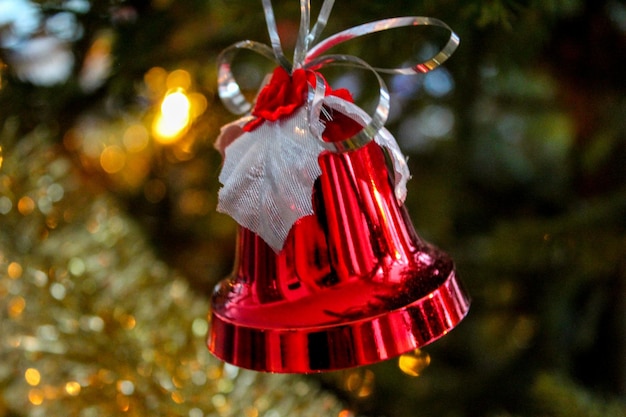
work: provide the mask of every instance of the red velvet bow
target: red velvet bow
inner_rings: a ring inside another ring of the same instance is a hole
[[[315,74],[311,70],[298,69],[290,76],[284,68],[276,67],[268,84],[262,89],[257,98],[252,114],[256,118],[245,125],[243,130],[249,132],[254,130],[266,121],[274,122],[293,113],[297,109],[305,103],[308,91],[308,84],[315,86],[316,80]],[[336,112],[327,111],[322,113],[322,117],[325,124],[325,129],[322,135],[323,139],[330,142],[344,140],[356,134],[362,126],[344,114]],[[332,95],[353,103],[353,99],[348,89],[340,89],[332,90],[326,82],[326,95]]]

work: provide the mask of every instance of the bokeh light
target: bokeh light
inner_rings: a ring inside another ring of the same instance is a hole
[[[406,374],[415,377],[421,375],[424,370],[430,365],[431,360],[430,355],[426,352],[417,348],[416,350],[407,353],[400,356],[398,360],[398,365],[400,369]]]
[[[65,390],[69,395],[74,396],[80,394],[81,388],[80,384],[78,382],[74,381],[68,381],[65,386]]]
[[[155,120],[153,127],[153,132],[157,141],[163,144],[168,144],[176,142],[184,131],[188,128],[191,120],[190,113],[191,103],[184,91],[179,89],[166,94],[161,104],[160,113]]]
[[[25,372],[24,376],[27,383],[32,386],[38,386],[41,380],[41,375],[39,371],[37,369],[33,368],[28,368]]]
[[[20,278],[23,272],[23,268],[22,267],[19,263],[15,262],[11,262],[8,266],[7,270],[9,278],[15,279]]]
[[[126,163],[126,154],[120,147],[115,145],[111,145],[106,147],[103,151],[100,156],[100,163],[104,171],[110,174],[116,173],[122,170]]]
[[[129,126],[124,133],[123,138],[123,142],[126,148],[130,152],[139,152],[145,149],[149,142],[149,133],[145,127],[141,124],[136,123]]]
[[[193,91],[193,82],[191,74],[185,69],[176,69],[168,73],[165,69],[158,67],[153,67],[144,74],[144,81],[146,88],[147,99],[160,104],[152,122],[152,135],[157,143],[164,145],[180,144],[179,148],[173,148],[174,152],[178,155],[183,148],[187,149],[192,138],[181,142],[196,118],[203,114],[207,107],[207,99],[203,94]],[[176,158],[185,161],[187,157]]]

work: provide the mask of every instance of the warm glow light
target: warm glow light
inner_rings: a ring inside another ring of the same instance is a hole
[[[34,405],[40,405],[43,403],[44,397],[42,390],[38,389],[31,389],[28,394],[28,398],[30,402]]]
[[[65,390],[69,395],[74,396],[78,395],[81,391],[81,387],[79,383],[75,381],[69,381],[71,382],[67,382],[65,386]]]
[[[100,156],[100,163],[104,171],[110,174],[116,173],[122,170],[126,163],[126,154],[119,146],[113,145],[111,146],[107,146],[102,152]]]
[[[35,203],[33,199],[27,196],[25,196],[19,199],[17,206],[18,210],[22,215],[26,215],[31,214],[35,207]]]
[[[373,391],[375,379],[374,373],[370,370],[355,370],[348,375],[344,383],[345,383],[346,388],[357,396],[362,398],[367,397],[371,395]]]
[[[144,76],[144,81],[146,85],[152,94],[162,94],[165,90],[165,84],[167,76],[167,71],[160,67],[152,67]]]
[[[191,104],[191,109],[192,117],[196,118],[202,114],[206,109],[208,104],[205,96],[199,93],[193,93],[189,95],[189,99]]]
[[[399,359],[398,365],[401,370],[406,374],[415,377],[419,376],[430,364],[431,359],[429,354],[419,349],[414,350],[414,351],[401,355]]]
[[[190,112],[191,104],[189,99],[183,91],[178,90],[168,93],[165,97],[161,105],[161,112],[157,117],[153,126],[154,133],[158,141],[164,144],[174,143],[190,124]]]
[[[173,71],[167,76],[166,83],[168,89],[174,89],[179,88],[187,90],[191,87],[191,75],[185,70],[179,69]]]
[[[15,262],[11,262],[8,266],[7,270],[9,277],[13,279],[17,279],[20,278],[23,272],[23,268],[22,267],[19,263]]]
[[[124,328],[129,330],[133,329],[136,325],[136,319],[131,315],[126,315],[121,318],[121,323]]]
[[[133,124],[126,129],[123,136],[123,142],[126,148],[130,152],[139,152],[146,148],[148,144],[149,140],[149,134],[147,130],[143,125],[139,124]]]
[[[32,386],[38,386],[41,380],[41,376],[38,370],[33,368],[28,368],[25,372],[24,378],[25,377],[27,383]]]
[[[21,315],[24,310],[26,306],[26,302],[24,298],[20,296],[16,296],[9,302],[8,309],[9,316],[12,318],[15,318]]]
[[[180,393],[176,392],[173,392],[171,395],[172,400],[176,403],[178,404],[182,404],[184,402],[184,398],[183,397]]]

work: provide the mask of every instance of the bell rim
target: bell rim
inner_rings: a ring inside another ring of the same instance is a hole
[[[468,313],[471,301],[453,266],[447,277],[436,289],[392,310],[352,320],[329,324],[296,327],[296,326],[270,328],[239,323],[220,314],[212,308],[209,317],[210,328],[207,338],[208,350],[221,360],[242,368],[263,372],[280,373],[318,373],[368,365],[393,358],[429,344],[446,335],[462,321]]]

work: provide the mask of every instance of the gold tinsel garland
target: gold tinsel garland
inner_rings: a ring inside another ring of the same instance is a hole
[[[312,381],[301,377],[254,373],[223,364],[210,355],[205,346],[207,301],[193,295],[185,280],[157,258],[138,226],[124,214],[112,196],[81,175],[70,160],[49,143],[47,129],[40,129],[19,140],[2,137],[0,152],[0,320],[2,338],[0,344],[0,416],[190,416],[350,416],[335,397],[323,391]]]

